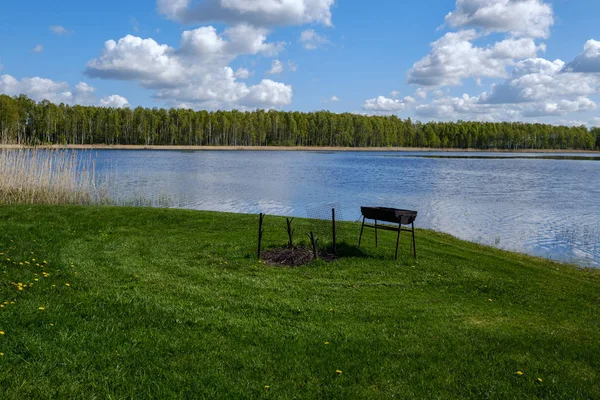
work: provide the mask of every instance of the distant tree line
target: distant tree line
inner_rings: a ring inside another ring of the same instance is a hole
[[[15,98],[0,94],[0,143],[5,144],[39,145],[46,144],[168,145],[261,146],[329,146],[352,147],[405,147],[499,149],[600,149],[600,128],[589,130],[586,126],[573,127],[513,122],[434,122],[424,123],[400,119],[395,116],[366,116],[348,113],[340,114],[323,111],[307,113],[257,110],[252,112],[230,111],[195,111],[187,109],[111,108],[61,104],[57,105],[47,101],[36,102],[23,95]]]

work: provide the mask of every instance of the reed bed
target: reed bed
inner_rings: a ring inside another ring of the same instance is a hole
[[[95,164],[90,155],[82,155],[75,152],[60,150],[48,150],[20,149],[0,151],[0,204],[106,204],[110,202],[106,181],[100,181],[95,175]]]

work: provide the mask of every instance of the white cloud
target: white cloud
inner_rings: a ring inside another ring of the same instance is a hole
[[[37,101],[48,100],[55,103],[68,103],[72,101],[73,95],[70,91],[70,86],[65,82],[57,82],[47,79],[37,77],[31,78],[24,78],[19,80],[10,75],[2,75],[0,78],[0,93],[12,96],[16,96],[24,94]]]
[[[213,22],[217,21],[229,23],[247,22],[255,26],[278,26],[301,25],[309,23],[320,23],[327,26],[331,26],[331,9],[335,0],[205,0],[201,1],[185,0],[157,0],[158,11],[170,19],[185,23]]]
[[[426,90],[422,88],[418,88],[415,92],[415,96],[418,98],[423,100],[427,98],[427,94],[428,95]]]
[[[521,103],[541,101],[559,101],[564,99],[572,100],[587,96],[600,94],[600,75],[570,72],[564,70],[565,63],[560,60],[551,61],[540,58],[522,60],[515,67],[510,78],[501,84],[493,85],[490,93],[483,93],[481,97],[481,103],[496,104]],[[581,105],[586,102],[578,101]]]
[[[127,99],[119,95],[111,95],[100,100],[100,106],[105,107],[116,108],[120,108],[129,107],[129,104]]]
[[[241,80],[247,79],[254,74],[253,73],[247,69],[243,68],[239,68],[238,71],[237,69],[234,76],[239,79],[243,79]]]
[[[337,102],[341,101],[337,96],[333,95],[330,99],[331,102]]]
[[[196,108],[274,107],[290,104],[292,96],[291,86],[267,80],[253,86],[248,86],[236,78],[244,79],[245,71],[239,71],[238,75],[229,67],[229,63],[241,54],[256,55],[275,55],[283,49],[283,45],[279,43],[266,43],[268,33],[265,29],[243,24],[226,29],[223,34],[218,34],[215,28],[210,26],[183,32],[179,50],[159,43],[152,39],[145,39],[129,35],[116,42],[112,40],[107,41],[101,56],[88,62],[85,73],[91,77],[99,78],[138,81],[142,87],[155,89],[155,97],[173,104],[183,103]]]
[[[514,64],[514,60],[537,56],[537,51],[543,48],[536,45],[533,39],[527,38],[517,39],[509,38],[486,47],[477,47],[472,43],[481,36],[474,30],[465,30],[457,32],[450,32],[432,44],[432,49],[429,55],[416,63],[408,72],[408,82],[414,84],[425,86],[456,86],[461,84],[464,79],[485,77],[492,78],[506,77],[506,68]]]
[[[366,100],[362,108],[366,111],[372,112],[391,113],[397,112],[404,111],[410,108],[411,104],[415,101],[412,97],[408,96],[401,100],[397,99],[388,98],[384,96],[379,96],[376,98]]]
[[[34,100],[39,101],[47,100],[53,103],[58,104],[63,103],[71,105],[94,105],[98,104],[94,88],[84,82],[78,83],[73,90],[67,82],[57,82],[50,79],[37,77],[29,78],[24,78],[19,80],[10,75],[2,75],[0,78],[0,93],[11,96],[26,95]],[[109,97],[121,98],[121,96],[111,96]],[[104,107],[101,100],[99,104]]]
[[[268,72],[267,70],[267,74],[272,75],[276,75],[281,74],[284,70],[283,64],[278,60],[273,60],[272,63],[271,68]]]
[[[54,25],[49,27],[49,29],[54,33],[60,36],[64,35],[68,35],[74,33],[62,26],[58,25]]]
[[[550,34],[550,29],[554,23],[554,15],[551,5],[541,0],[456,0],[456,10],[446,15],[446,22],[453,28],[476,28],[488,33],[498,32],[503,33],[509,33],[514,37],[548,38]]]
[[[573,113],[597,110],[597,105],[589,96],[600,95],[600,74],[575,72],[565,67],[565,63],[561,60],[550,61],[542,58],[529,58],[516,64],[509,78],[503,82],[492,86],[490,91],[477,96],[464,95],[460,97],[443,97],[416,107],[417,116],[438,119],[459,119],[510,120],[526,118],[551,117],[563,117]],[[588,45],[585,51],[589,51]]]
[[[322,46],[328,45],[332,43],[325,37],[320,35],[312,29],[307,29],[301,33],[299,41],[305,49],[310,50],[314,50]]]
[[[288,65],[288,69],[292,72],[296,72],[298,68],[297,64],[294,62],[290,60],[288,60],[287,65]]]
[[[392,90],[394,91],[390,92],[390,97],[393,98],[397,98],[400,94],[400,92],[396,90]]]
[[[138,32],[140,31],[140,24],[138,20],[134,17],[131,18],[131,23],[133,31],[137,33]]]
[[[600,42],[592,39],[587,42],[584,47],[584,52],[578,56],[570,63],[565,68],[565,70],[571,72],[594,73],[600,73]]]
[[[592,126],[596,127],[600,127],[600,117],[595,117],[590,121],[589,125]]]
[[[32,52],[37,53],[41,53],[43,50],[43,46],[40,44],[36,45],[32,50]]]

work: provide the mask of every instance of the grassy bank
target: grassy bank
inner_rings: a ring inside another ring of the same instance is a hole
[[[6,206],[0,207],[0,344],[0,398],[383,398],[600,398],[600,273],[463,242],[439,233],[418,231],[419,261],[409,258],[409,241],[404,242],[399,262],[392,261],[394,234],[381,234],[378,250],[368,239],[362,252],[348,249],[353,255],[330,263],[318,262],[296,269],[268,267],[254,259],[257,216],[170,210],[68,206]],[[281,224],[281,233],[266,235],[267,247],[285,243],[284,220],[269,220]],[[357,233],[355,224],[341,224],[341,236],[349,238]]]

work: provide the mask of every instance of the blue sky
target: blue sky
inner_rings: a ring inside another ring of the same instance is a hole
[[[72,0],[16,2],[7,0],[0,17],[0,92],[11,95],[24,93],[37,100],[107,106],[186,107],[197,109],[243,109],[270,108],[305,111],[322,110],[376,114],[391,114],[422,120],[514,120],[571,124],[600,125],[600,29],[596,20],[600,14],[600,2],[588,0],[440,0],[367,2],[350,0],[178,0],[81,2]]]

